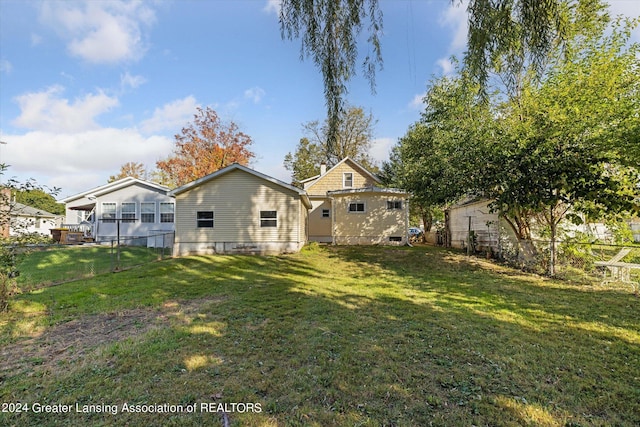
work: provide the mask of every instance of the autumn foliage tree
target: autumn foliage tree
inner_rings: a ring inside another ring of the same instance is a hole
[[[113,182],[123,178],[130,177],[141,179],[146,179],[148,174],[145,167],[143,163],[133,162],[127,162],[121,166],[120,171],[118,174],[110,176],[108,183],[109,182]]]
[[[156,163],[160,176],[165,180],[164,184],[171,186],[180,186],[214,172],[233,163],[248,164],[255,155],[249,148],[253,142],[250,136],[240,131],[237,125],[233,122],[224,123],[213,109],[208,108],[198,108],[194,117],[194,121],[182,129],[181,133],[175,136],[175,146],[173,154],[166,159]]]

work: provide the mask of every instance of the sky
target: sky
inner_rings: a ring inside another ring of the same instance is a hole
[[[300,59],[300,41],[282,39],[278,19],[279,0],[168,0],[124,1],[0,0],[0,142],[0,163],[10,165],[2,180],[14,177],[22,182],[32,177],[41,185],[60,188],[59,199],[105,184],[126,162],[141,162],[150,169],[173,152],[174,136],[193,119],[197,107],[212,107],[224,121],[231,121],[252,138],[256,156],[250,167],[288,183],[291,179],[282,161],[304,135],[301,125],[314,120],[324,121],[326,114],[321,75],[310,58]],[[452,72],[451,55],[461,56],[465,48],[467,32],[466,0],[461,6],[448,0],[380,0],[384,26],[382,41],[383,68],[376,73],[376,92],[372,94],[368,81],[359,73],[349,84],[346,101],[372,114],[376,121],[371,155],[380,162],[387,159],[389,150],[419,118],[429,78]],[[640,15],[637,0],[609,0],[613,14]],[[366,44],[360,44],[361,53],[366,53]]]

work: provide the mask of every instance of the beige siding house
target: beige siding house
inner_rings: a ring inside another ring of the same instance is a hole
[[[169,192],[176,199],[176,230],[174,250],[175,255],[226,253],[255,253],[260,254],[294,252],[298,251],[307,243],[308,229],[308,209],[312,208],[309,199],[304,191],[239,164],[234,164]]]
[[[321,167],[321,174],[302,181],[305,190],[309,195],[313,207],[309,215],[309,240],[320,242],[338,244],[383,244],[400,245],[408,243],[408,194],[402,190],[381,188],[379,179],[350,158],[345,158],[329,170]]]

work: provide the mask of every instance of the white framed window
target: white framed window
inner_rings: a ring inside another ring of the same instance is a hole
[[[275,211],[260,211],[260,227],[277,227],[277,211],[273,210]]]
[[[116,218],[116,203],[114,202],[103,202],[102,205],[102,218],[103,222],[108,223],[114,223]]]
[[[160,223],[174,223],[174,202],[160,202]]]
[[[344,172],[343,175],[343,188],[353,188],[353,173],[351,172]]]
[[[198,211],[197,214],[197,227],[200,228],[214,228],[214,212],[212,211]]]
[[[402,208],[402,201],[400,200],[388,200],[387,203],[387,210],[401,210]]]
[[[156,206],[155,202],[141,202],[141,223],[155,223]]]
[[[322,209],[322,218],[329,218],[330,216],[330,209]]]
[[[136,202],[123,202],[121,205],[121,217],[123,223],[131,223],[135,222],[136,212]]]
[[[357,202],[350,202],[348,206],[348,212],[351,213],[364,213],[365,211],[365,203],[360,201],[355,201]]]

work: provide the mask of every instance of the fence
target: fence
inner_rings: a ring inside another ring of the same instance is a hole
[[[18,269],[20,273],[17,279],[18,284],[23,290],[42,286],[91,277],[100,274],[124,270],[132,267],[167,258],[173,255],[174,232],[170,232],[143,237],[121,237],[119,242],[115,239],[95,243],[79,245],[50,245],[34,247],[27,251],[19,262]]]
[[[554,277],[583,283],[624,282],[631,284],[635,290],[640,282],[640,245],[634,243],[624,244],[611,244],[567,240],[556,242],[555,247],[556,255],[554,265]],[[537,240],[532,241],[508,242],[501,242],[500,251],[496,256],[510,264],[526,270],[541,274],[548,274],[550,270],[551,258],[551,241]]]

